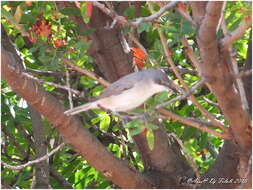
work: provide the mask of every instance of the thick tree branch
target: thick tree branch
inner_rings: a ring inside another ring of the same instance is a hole
[[[222,8],[223,2],[208,2],[207,8],[207,12],[201,25],[198,34],[198,44],[200,48],[201,57],[203,62],[201,69],[201,72],[204,77],[206,77],[208,83],[211,91],[213,92],[217,99],[221,109],[229,123],[233,132],[234,137],[239,144],[242,150],[247,151],[251,144],[248,128],[250,124],[250,121],[247,113],[243,110],[242,105],[240,98],[233,87],[233,78],[230,73],[229,66],[231,63],[230,57],[228,52],[220,51],[218,47],[218,43],[216,40],[216,27],[218,23]]]
[[[208,2],[206,9],[206,13],[200,28],[199,29],[199,34],[203,34],[204,35],[199,35],[200,40],[205,42],[206,44],[211,43],[211,45],[214,41],[212,40],[216,38],[216,30],[218,23],[220,19],[221,12],[223,5],[224,2]]]
[[[47,155],[47,151],[46,136],[42,118],[39,112],[36,111],[32,106],[28,105],[29,110],[32,123],[32,129],[34,140],[34,150],[36,154],[36,160],[44,156],[45,155]],[[34,173],[33,179],[32,183],[31,188],[35,189],[42,188],[51,188],[49,182],[49,163],[47,158],[43,160],[40,160],[40,162],[37,162],[34,168],[33,167]]]

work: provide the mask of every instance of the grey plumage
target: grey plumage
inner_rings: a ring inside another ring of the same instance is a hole
[[[160,70],[152,69],[148,69],[143,71],[132,73],[121,78],[108,86],[96,100],[92,102],[83,105],[66,111],[65,113],[68,115],[73,115],[91,109],[100,108],[104,108],[113,111],[118,112],[122,112],[129,111],[139,106],[150,97],[156,93],[164,91],[169,90],[168,88],[172,88],[174,90],[170,80],[168,78],[166,74]]]

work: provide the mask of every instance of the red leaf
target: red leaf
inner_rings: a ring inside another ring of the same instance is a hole
[[[66,43],[64,39],[58,39],[54,41],[54,47],[56,48],[60,48],[58,47],[62,46],[66,45]]]
[[[135,57],[133,59],[135,65],[136,65],[141,68],[145,66],[144,61],[139,59]]]
[[[133,54],[133,56],[138,58],[139,59],[146,59],[146,55],[144,51],[139,48],[131,48],[131,50]]]
[[[142,132],[143,135],[146,136],[148,129],[146,127]]]
[[[51,24],[48,24],[50,23],[46,20],[41,20],[32,25],[32,31],[36,33],[41,36],[45,37],[49,37],[49,36],[51,33]]]
[[[87,2],[87,4],[86,13],[89,18],[91,18],[92,14],[93,3],[91,2]]]
[[[138,65],[137,66],[142,68],[142,66],[143,68],[145,64],[144,63],[146,60],[146,56],[147,56],[145,52],[139,48],[131,48],[131,51],[134,57],[133,60],[134,64]]]
[[[28,36],[28,40],[32,43],[38,42],[36,41],[38,40],[34,37],[30,36],[29,38]]]
[[[248,16],[244,16],[246,17],[244,18],[246,22],[251,22],[252,20],[252,19],[251,15],[246,15]]]

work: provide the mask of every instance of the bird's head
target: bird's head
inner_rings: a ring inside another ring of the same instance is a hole
[[[173,81],[169,79],[166,73],[160,70],[156,70],[156,71],[153,76],[154,77],[154,81],[155,83],[166,87],[169,92],[170,90],[174,92],[175,93],[179,92],[178,91],[177,88],[178,88],[174,83]]]

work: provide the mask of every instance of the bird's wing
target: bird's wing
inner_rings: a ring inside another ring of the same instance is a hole
[[[98,98],[99,99],[104,98],[115,95],[119,95],[120,94],[126,90],[127,90],[133,87],[134,85],[135,84],[131,81],[118,81],[114,83],[113,83],[106,88],[103,92]]]

